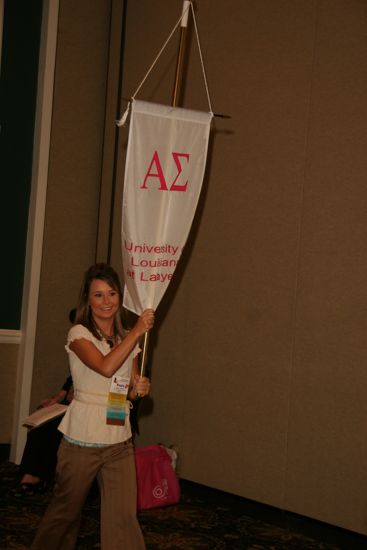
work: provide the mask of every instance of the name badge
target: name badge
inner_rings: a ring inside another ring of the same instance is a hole
[[[126,410],[126,404],[130,381],[129,378],[117,375],[112,376],[109,394],[108,396],[106,422],[109,425],[118,425],[125,426]]]

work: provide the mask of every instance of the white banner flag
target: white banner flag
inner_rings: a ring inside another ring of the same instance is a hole
[[[156,309],[171,280],[189,233],[199,197],[205,169],[212,113],[206,113],[134,100],[132,106],[125,172],[122,219],[122,251],[125,285],[124,306],[139,315],[145,309],[149,307]]]

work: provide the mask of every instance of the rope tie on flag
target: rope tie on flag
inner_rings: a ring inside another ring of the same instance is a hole
[[[204,64],[200,43],[198,29],[197,25],[192,0],[188,4],[188,5],[181,15],[152,63],[147,72],[129,101],[126,110],[120,119],[116,121],[118,127],[124,126],[127,120],[129,114],[131,102],[133,101],[161,56],[181,22],[186,16],[188,11],[191,7],[193,17],[195,32],[203,75],[209,108],[209,112],[213,114],[209,91]]]

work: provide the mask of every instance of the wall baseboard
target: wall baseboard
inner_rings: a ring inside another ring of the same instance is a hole
[[[0,345],[3,344],[20,344],[21,340],[21,331],[19,330],[14,330],[0,329]]]

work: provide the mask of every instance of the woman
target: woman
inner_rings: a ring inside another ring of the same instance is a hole
[[[108,264],[96,264],[86,272],[80,295],[75,324],[69,331],[66,348],[69,358],[75,396],[58,428],[64,435],[59,448],[55,488],[53,498],[42,520],[32,546],[32,550],[43,550],[48,547],[57,550],[72,550],[76,544],[83,505],[93,482],[97,477],[101,495],[101,550],[140,550],[145,548],[142,533],[136,517],[136,483],[135,466],[129,414],[130,402],[148,395],[150,388],[149,379],[139,376],[137,359],[139,339],[152,328],[154,321],[154,312],[151,308],[144,311],[132,329],[126,335],[121,322],[122,295],[118,275]]]
[[[14,491],[16,495],[31,496],[45,491],[54,478],[57,459],[57,452],[62,436],[58,428],[61,418],[57,417],[34,429],[28,431],[26,444],[24,450],[21,461],[20,468],[21,477],[20,484]],[[54,396],[43,400],[39,408],[48,407],[58,403],[69,405],[72,399],[73,393],[71,375],[66,380],[60,391]]]

